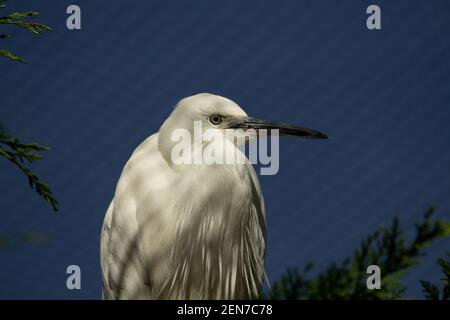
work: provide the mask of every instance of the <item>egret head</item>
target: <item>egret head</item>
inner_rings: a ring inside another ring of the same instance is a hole
[[[257,130],[262,129],[266,129],[270,132],[275,129],[279,130],[280,135],[317,139],[326,139],[328,136],[318,131],[296,126],[248,117],[246,113],[241,107],[231,100],[221,96],[207,93],[201,93],[183,99],[178,103],[168,119],[166,121],[163,126],[169,126],[173,129],[178,128],[183,128],[192,132],[194,121],[201,121],[204,129],[216,129],[220,130],[231,129],[240,129],[244,130],[253,129]]]
[[[247,141],[262,135],[271,135],[292,136],[315,139],[327,139],[328,136],[318,131],[288,124],[258,119],[247,116],[246,112],[238,105],[234,102],[224,97],[207,93],[202,93],[182,99],[177,105],[169,117],[164,123],[159,132],[159,148],[161,152],[168,154],[169,150],[173,145],[173,134],[174,130],[181,129],[187,131],[192,137],[195,136],[195,124],[201,124],[201,128],[203,132],[216,132],[218,135],[229,139],[226,133],[231,131],[235,132],[233,143],[239,144]],[[203,139],[200,143],[204,143]]]

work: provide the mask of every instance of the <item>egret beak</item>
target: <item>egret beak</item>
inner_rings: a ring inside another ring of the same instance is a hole
[[[269,135],[272,129],[279,130],[279,134],[282,136],[293,136],[305,138],[316,139],[329,139],[328,135],[318,131],[301,127],[288,124],[272,122],[270,121],[257,119],[249,117],[242,118],[237,118],[229,119],[229,128],[246,130],[249,129],[264,129],[268,130]]]

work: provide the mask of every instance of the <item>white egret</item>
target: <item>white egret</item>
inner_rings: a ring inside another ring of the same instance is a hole
[[[159,130],[139,145],[125,165],[103,223],[101,238],[101,265],[103,277],[103,299],[245,299],[257,296],[265,277],[264,266],[266,243],[266,231],[264,201],[257,176],[251,164],[209,164],[177,165],[173,163],[172,150],[175,144],[171,136],[175,129],[185,129],[192,133],[193,121],[201,121],[204,127],[218,131],[259,129],[278,130],[279,134],[322,139],[328,137],[317,131],[250,118],[235,102],[220,96],[205,93],[192,96],[181,100]],[[238,150],[235,142],[226,146]]]

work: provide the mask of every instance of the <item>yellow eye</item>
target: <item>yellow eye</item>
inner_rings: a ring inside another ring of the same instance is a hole
[[[223,119],[220,115],[217,115],[215,114],[210,116],[209,120],[213,125],[217,125],[221,123]]]

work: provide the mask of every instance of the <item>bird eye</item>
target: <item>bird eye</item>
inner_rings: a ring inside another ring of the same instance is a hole
[[[213,125],[217,125],[221,123],[223,119],[221,119],[223,118],[219,115],[214,114],[216,115],[211,115],[209,119],[209,120]]]

